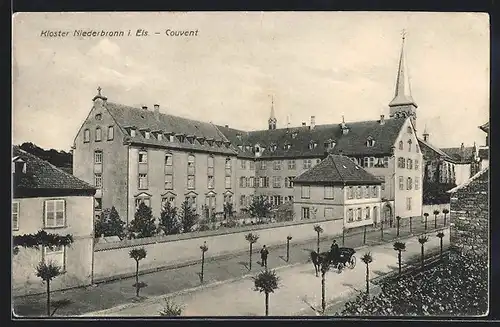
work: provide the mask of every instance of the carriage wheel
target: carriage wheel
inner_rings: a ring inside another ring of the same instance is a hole
[[[349,264],[349,268],[352,269],[356,266],[356,258],[353,254],[353,257],[352,255],[348,263]]]

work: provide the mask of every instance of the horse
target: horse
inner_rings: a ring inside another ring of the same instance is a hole
[[[318,253],[315,251],[311,251],[311,260],[314,266],[315,270],[316,277],[320,277],[318,275],[322,264],[325,264],[329,266],[333,263],[334,259],[331,251]],[[340,266],[338,269],[340,270]]]

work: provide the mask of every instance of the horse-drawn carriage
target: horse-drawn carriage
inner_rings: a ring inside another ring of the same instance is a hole
[[[352,269],[356,266],[356,259],[355,255],[356,251],[353,248],[341,247],[339,249],[339,254],[338,258],[334,258],[332,251],[318,253],[315,251],[311,251],[311,260],[315,268],[316,276],[318,276],[318,272],[320,271],[322,266],[328,267],[332,266],[338,269],[339,273],[345,267]]]

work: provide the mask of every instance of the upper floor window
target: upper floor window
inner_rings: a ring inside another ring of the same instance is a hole
[[[102,120],[102,114],[99,113],[95,115],[95,119],[98,120]]]
[[[89,129],[85,129],[84,132],[84,143],[86,143],[90,141],[90,131]]]
[[[404,141],[399,141],[399,150],[403,150],[403,144],[404,146],[403,142]]]
[[[13,202],[12,205],[12,229],[14,230],[18,230],[19,228],[19,210],[20,206],[19,202]]]
[[[408,141],[408,151],[411,152],[412,146],[412,141],[410,138]]]
[[[411,126],[408,126],[407,129],[407,133],[411,134],[413,130],[412,130]]]
[[[113,140],[114,138],[114,126],[108,126],[107,140]]]
[[[231,176],[225,176],[225,187],[226,189],[230,189],[231,187]]]
[[[44,228],[65,227],[65,200],[46,200],[44,204],[45,209],[44,218]]]
[[[138,175],[138,188],[141,189],[147,189],[148,187],[148,181],[147,174],[143,173],[142,173]]]
[[[418,170],[419,168],[419,161],[415,159],[414,162],[415,170]]]
[[[332,186],[324,186],[324,198],[327,199],[333,199],[334,197],[334,187]]]
[[[281,177],[279,176],[273,176],[273,188],[281,188]]]
[[[260,164],[260,168],[261,170],[265,170],[267,169],[267,165],[266,161],[261,161]]]
[[[368,220],[370,219],[370,207],[366,207],[365,210],[365,219]]]
[[[94,163],[97,164],[102,164],[103,156],[103,154],[101,150],[96,150],[94,153]]]
[[[303,168],[306,169],[312,168],[311,167],[312,163],[311,159],[304,159],[303,162]]]
[[[370,198],[370,193],[369,186],[365,186],[364,189],[364,197],[366,198]]]
[[[187,165],[188,175],[195,175],[195,156],[190,154],[189,156],[188,154],[188,160]]]
[[[131,129],[130,131],[130,135],[131,137],[135,137],[136,135],[136,130],[135,129]]]
[[[378,190],[377,186],[372,186],[372,197],[376,198],[377,196],[378,198]]]
[[[409,177],[407,179],[407,190],[411,190],[412,188],[412,179],[413,178]]]
[[[95,173],[94,184],[96,188],[102,188],[102,174],[100,173]]]
[[[358,186],[356,190],[356,198],[358,199],[362,198],[362,191],[361,186]]]
[[[275,160],[274,163],[274,170],[281,170],[281,164],[282,164],[281,160]]]
[[[295,177],[285,177],[285,187],[288,188],[292,188],[293,186],[293,178]]]
[[[301,185],[301,198],[310,198],[310,186],[303,185],[302,187]]]
[[[399,176],[399,190],[404,190],[404,184],[403,177],[401,176]]]
[[[135,206],[136,210],[138,209],[141,203],[142,203],[148,207],[150,207],[151,203],[150,198],[145,196],[146,197],[136,197],[135,200]]]
[[[373,147],[375,144],[375,140],[373,138],[369,137],[367,140],[366,145],[368,147]]]
[[[347,222],[353,222],[354,220],[354,218],[353,209],[348,209],[347,214]]]
[[[165,154],[165,189],[173,189],[173,155],[169,153]]]
[[[157,134],[157,138],[160,142],[163,138],[163,134],[159,133]]]
[[[150,139],[150,132],[149,131],[145,131],[145,137],[146,139]]]
[[[414,183],[415,189],[416,190],[420,189],[419,188],[419,177],[415,177]]]
[[[226,176],[231,176],[231,172],[232,168],[231,160],[230,158],[226,158],[225,163],[225,170]]]
[[[249,161],[249,169],[251,170],[255,170],[255,162],[253,161]]]
[[[296,161],[294,160],[288,160],[288,169],[291,170],[295,170],[296,168]]]
[[[139,163],[147,163],[148,161],[147,151],[140,151],[139,154]]]
[[[253,188],[255,187],[255,177],[251,176],[252,177],[249,177],[247,181],[248,187]]]
[[[97,127],[96,129],[96,133],[95,138],[96,142],[98,142],[102,140],[102,131],[100,127]]]
[[[406,199],[406,208],[408,211],[412,210],[412,199],[413,198],[409,197],[407,198]]]
[[[247,185],[247,178],[245,177],[240,177],[240,184],[239,182],[240,188],[245,188]]]
[[[246,169],[246,160],[242,160],[244,159],[240,160],[241,165],[241,169]]]
[[[411,163],[413,163],[412,159],[408,158],[407,161],[407,168],[409,169],[413,169],[413,164]]]

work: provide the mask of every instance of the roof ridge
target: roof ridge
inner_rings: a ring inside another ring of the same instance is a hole
[[[335,162],[334,158],[332,154],[331,154],[327,157],[330,158],[331,158],[331,160],[335,169],[337,172],[341,180],[345,183],[345,179],[341,173],[340,172]],[[339,155],[337,156],[341,157],[341,155]]]

